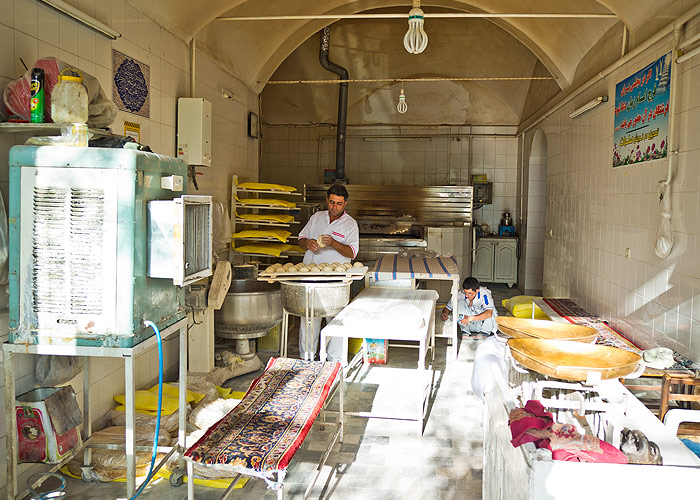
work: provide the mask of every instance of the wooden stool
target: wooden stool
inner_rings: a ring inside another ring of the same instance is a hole
[[[696,402],[700,403],[700,393],[696,393],[695,387],[700,387],[700,378],[692,376],[680,376],[667,373],[663,375],[661,389],[661,399],[659,413],[659,418],[663,421],[666,414],[669,410],[669,403],[672,401],[679,402],[680,408],[690,409],[690,402]],[[678,436],[700,436],[700,425],[697,423],[686,423],[678,428]]]

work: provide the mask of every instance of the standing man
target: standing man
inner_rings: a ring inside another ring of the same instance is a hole
[[[483,338],[490,335],[499,329],[496,322],[497,312],[490,292],[487,287],[480,286],[479,281],[473,277],[467,277],[462,284],[463,289],[462,293],[458,294],[458,302],[456,310],[460,331],[464,334],[468,334],[475,338]],[[444,322],[448,319],[449,313],[453,311],[453,305],[449,302],[442,312],[441,317]]]
[[[320,211],[312,215],[305,227],[300,231],[298,245],[306,251],[303,260],[304,264],[332,263],[337,262],[342,263],[349,262],[356,257],[359,247],[359,230],[356,221],[344,211],[348,198],[348,192],[344,186],[336,184],[327,189],[327,211]],[[300,359],[313,360],[318,346],[321,323],[321,318],[313,318],[312,332],[307,332],[307,326],[303,321],[300,327],[299,343]],[[330,338],[327,348],[328,361],[340,361],[342,356],[342,338]]]

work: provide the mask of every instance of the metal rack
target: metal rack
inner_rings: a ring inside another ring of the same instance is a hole
[[[83,454],[83,463],[88,467],[91,462],[91,447],[96,447],[91,444],[92,424],[90,409],[90,361],[92,357],[105,358],[120,358],[124,359],[125,378],[126,435],[124,448],[127,460],[126,473],[127,497],[132,497],[135,491],[136,475],[136,451],[142,447],[135,447],[135,358],[142,354],[156,345],[156,337],[152,336],[132,347],[82,346],[56,343],[50,344],[21,344],[3,343],[5,390],[5,410],[15,407],[15,392],[14,355],[19,354],[29,354],[71,356],[83,356],[83,419],[82,444],[74,449],[59,463],[50,468],[51,473],[59,470],[82,450]],[[154,469],[154,474],[177,451],[179,455],[179,468],[184,466],[183,453],[185,449],[186,422],[187,352],[188,339],[186,317],[161,331],[162,340],[175,334],[179,333],[179,408],[178,445],[170,450]],[[18,496],[17,478],[19,467],[17,420],[15,411],[6,411],[7,461],[7,499],[25,498],[29,493],[28,489]],[[35,482],[31,487],[37,488],[47,476]]]
[[[264,189],[250,189],[238,187],[237,176],[233,176],[232,180],[231,199],[231,226],[232,234],[236,234],[236,225],[288,228],[299,223],[295,220],[287,223],[268,221],[254,221],[241,218],[237,216],[237,209],[266,210],[272,210],[286,212],[290,212],[298,209],[291,207],[249,204],[240,204],[237,200],[237,195],[241,193],[249,193],[257,196],[261,195],[292,196],[302,196],[303,193],[278,190]],[[231,261],[236,254],[247,257],[256,257],[269,259],[276,257],[270,255],[257,253],[243,252],[239,252],[231,250]],[[274,238],[234,238],[253,242],[286,243]],[[300,256],[304,254],[288,251],[281,253],[279,258],[288,258],[294,256]],[[290,238],[297,238],[297,235],[292,235],[287,238],[287,243]]]

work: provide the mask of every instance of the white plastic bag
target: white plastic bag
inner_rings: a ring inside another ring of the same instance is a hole
[[[230,248],[232,235],[231,224],[228,210],[225,204],[220,202],[214,203],[213,222],[213,247],[216,254],[226,251]]]
[[[9,253],[9,246],[7,217],[2,193],[0,191],[0,286],[8,285]]]

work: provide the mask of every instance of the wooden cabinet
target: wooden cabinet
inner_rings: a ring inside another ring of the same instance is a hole
[[[494,278],[494,254],[495,242],[482,238],[477,241],[476,257],[476,261],[474,265],[474,272],[473,274],[479,281],[492,282]]]
[[[479,239],[477,243],[476,254],[476,261],[473,274],[479,281],[497,283],[506,283],[511,287],[517,282],[517,238],[493,238],[485,237]]]

